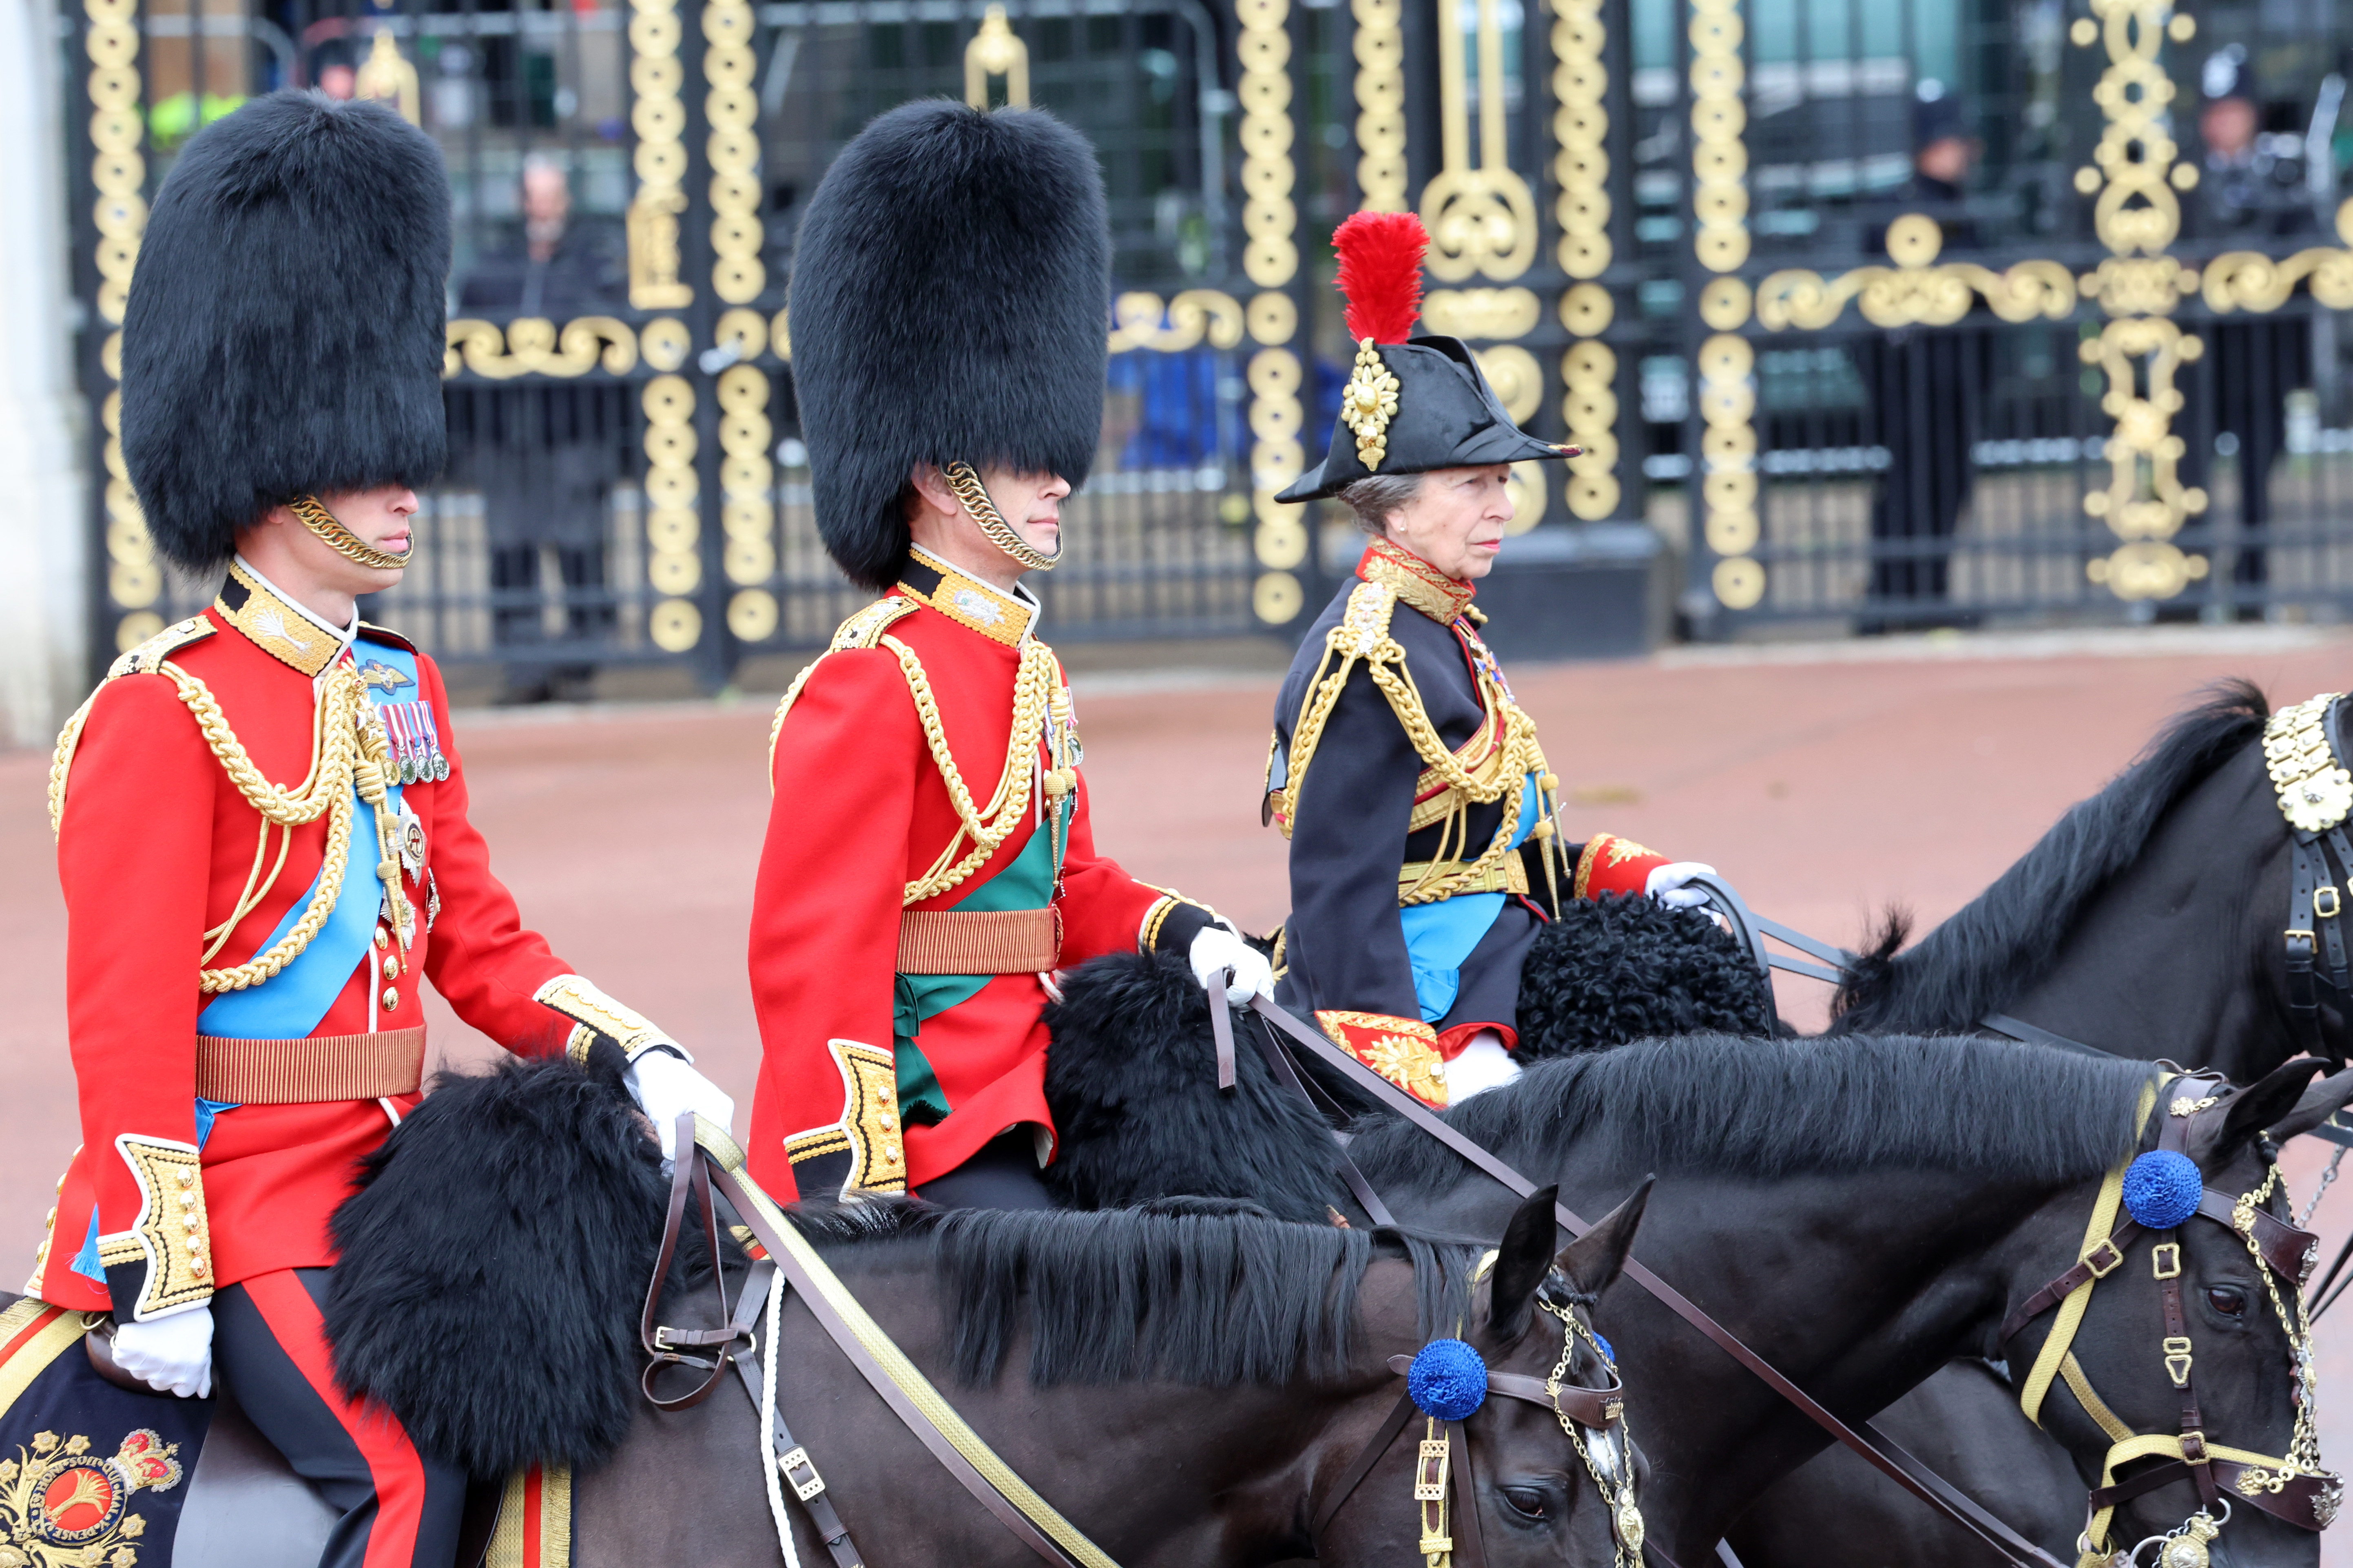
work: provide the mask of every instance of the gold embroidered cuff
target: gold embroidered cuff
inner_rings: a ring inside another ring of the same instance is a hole
[[[1447,1084],[1433,1026],[1420,1019],[1341,1010],[1318,1010],[1314,1016],[1324,1033],[1392,1083],[1431,1106],[1442,1109],[1448,1104]]]
[[[100,1255],[102,1265],[144,1261],[147,1271],[133,1310],[137,1321],[146,1321],[206,1302],[214,1292],[212,1253],[198,1152],[195,1145],[173,1140],[142,1138],[125,1133],[114,1141],[141,1190],[141,1208],[132,1231],[100,1237]]]
[[[842,1120],[789,1136],[785,1142],[788,1159],[795,1163],[847,1152],[850,1162],[840,1189],[845,1196],[855,1191],[902,1193],[907,1188],[907,1168],[900,1119],[894,1053],[845,1039],[828,1042],[844,1086]]]
[[[575,973],[551,979],[534,994],[534,1000],[576,1022],[565,1044],[565,1055],[576,1064],[585,1064],[587,1052],[598,1037],[607,1038],[621,1048],[626,1058],[633,1062],[647,1050],[663,1047],[691,1063],[691,1055],[646,1017],[618,1003]]]

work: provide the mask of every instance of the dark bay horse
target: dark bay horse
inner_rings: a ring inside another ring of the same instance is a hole
[[[1621,1188],[1630,1172],[1659,1173],[1640,1248],[1642,1260],[1848,1420],[1880,1409],[1957,1356],[2031,1355],[2048,1329],[2048,1315],[2005,1347],[1992,1342],[2010,1310],[2077,1258],[2100,1180],[2140,1143],[2138,1108],[2157,1075],[2149,1066],[2005,1042],[1901,1037],[1763,1040],[1695,1035],[1545,1063],[1451,1111],[1449,1121],[1536,1181],[1556,1182],[1572,1208]],[[1825,1436],[1688,1326],[1638,1291],[1613,1298],[1611,1331],[1643,1400],[1648,1515],[1662,1544],[1681,1563],[1704,1562],[1750,1501],[1826,1444]],[[2270,1315],[2245,1250],[2220,1226],[2180,1230],[2183,1268],[2200,1295],[2199,1387],[2214,1441],[2284,1455],[2292,1431],[2286,1332]],[[2158,1355],[2158,1291],[2144,1252],[2094,1302],[2073,1344],[2089,1380],[2140,1430],[2170,1430],[2179,1405]],[[1394,1210],[1412,1223],[1492,1229],[1513,1200],[1418,1129],[1378,1118],[1362,1125],[1350,1151]],[[2269,1171],[2261,1130],[2294,1134],[2353,1098],[2353,1073],[2306,1090],[2314,1066],[2292,1065],[2201,1116],[2190,1149],[2209,1185],[2231,1194],[2257,1190]],[[2317,1539],[2251,1512],[2224,1531],[2232,1563],[2315,1563]],[[2131,1501],[2115,1529],[2126,1542],[2173,1529],[2198,1505],[2184,1483]],[[2054,1436],[2095,1470],[2110,1440],[2094,1427],[2053,1420]],[[1812,1540],[1820,1549],[1841,1533],[1819,1513]],[[1899,1548],[1873,1561],[1914,1561]]]
[[[1121,1564],[1248,1564],[1306,1554],[1377,1568],[1416,1556],[1424,1521],[1412,1488],[1420,1424],[1409,1422],[1353,1491],[1346,1475],[1407,1391],[1389,1362],[1441,1337],[1469,1340],[1495,1373],[1581,1384],[1607,1383],[1588,1313],[1618,1271],[1642,1209],[1639,1173],[1612,1219],[1563,1251],[1544,1204],[1458,1237],[1291,1222],[1200,1200],[1105,1213],[946,1211],[899,1198],[781,1213],[754,1191],[747,1220],[776,1242],[795,1226],[923,1377],[1029,1486]],[[468,1473],[499,1478],[534,1461],[570,1468],[577,1568],[692,1563],[706,1568],[765,1568],[782,1560],[753,1401],[732,1376],[692,1408],[663,1415],[638,1397],[641,1298],[656,1271],[672,1188],[640,1121],[612,1084],[567,1067],[509,1064],[480,1077],[446,1077],[367,1163],[361,1189],[335,1215],[339,1262],[324,1312],[342,1385],[391,1407],[424,1450]],[[850,1535],[873,1568],[951,1563],[1021,1568],[1036,1559],[919,1444],[789,1290],[778,1331],[758,1332],[776,1408],[818,1469]],[[1608,1568],[1615,1559],[1609,1510],[1627,1476],[1613,1463],[1608,1496],[1554,1409],[1496,1394],[1469,1415],[1454,1469],[1455,1531],[1478,1524],[1493,1568],[1538,1563]],[[683,1331],[717,1329],[711,1246],[690,1216],[654,1321]],[[831,1563],[797,1500],[781,1498],[804,1564]],[[1574,1343],[1556,1305],[1584,1325]]]
[[[2283,934],[2288,905],[2291,846],[2259,744],[2270,703],[2252,683],[2225,681],[2174,721],[2116,781],[2077,805],[1979,897],[1907,949],[1904,922],[1891,919],[1859,972],[1836,994],[1833,1032],[1974,1033],[1994,1011],[2126,1058],[2169,1058],[2250,1083],[2314,1043],[2289,1013]],[[2024,1418],[2002,1367],[1957,1366],[1889,1408],[1880,1424],[1917,1452],[1942,1451],[1941,1473],[2023,1533],[2066,1556],[2082,1525],[2082,1485],[2059,1447]],[[1984,1548],[1841,1450],[1826,1454],[1766,1496],[1731,1538],[1746,1568],[1874,1568],[1900,1542],[1902,1560],[1926,1568],[1973,1568],[1991,1561]],[[2340,1058],[2348,1039],[2341,997],[2320,988],[2320,1039]],[[1846,1522],[1826,1537],[1818,1522],[1831,1512]]]

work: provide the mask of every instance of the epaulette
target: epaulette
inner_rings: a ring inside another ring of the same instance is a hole
[[[917,607],[912,601],[893,594],[864,606],[847,618],[838,628],[828,648],[828,652],[877,648],[884,633],[899,620],[913,613]]]
[[[772,723],[768,752],[768,772],[772,793],[774,788],[774,759],[783,723],[807,681],[827,656],[839,651],[876,649],[890,627],[918,607],[903,596],[892,594],[864,606],[841,622],[825,651],[800,670],[779,702]]]
[[[413,641],[399,632],[362,620],[359,625],[357,636],[387,644],[401,650],[414,654],[421,651]]]
[[[104,680],[136,673],[155,673],[159,666],[179,649],[215,636],[217,629],[202,613],[169,626],[120,656],[108,668]]]
[[[1384,583],[1361,582],[1351,592],[1346,610],[1330,636],[1334,650],[1360,658],[1370,658],[1389,638],[1389,628],[1398,599],[1397,589]]]

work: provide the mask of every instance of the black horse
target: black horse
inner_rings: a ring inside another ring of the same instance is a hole
[[[2180,1059],[2250,1083],[2316,1042],[2290,1010],[2284,942],[2292,849],[2259,742],[2271,705],[2253,683],[2233,679],[2178,717],[2116,781],[2074,807],[1978,898],[1907,949],[1905,921],[1893,917],[1834,1001],[1833,1032],[1976,1033],[1988,1013],[2000,1013],[2125,1058]],[[2056,1554],[2070,1557],[2084,1521],[2084,1481],[2060,1447],[2022,1415],[2005,1367],[1962,1363],[1940,1374],[1886,1411],[1880,1424],[1994,1513]],[[1768,1493],[1730,1535],[1746,1568],[1869,1568],[1896,1559],[1926,1568],[1976,1568],[1993,1561],[1984,1547],[1841,1450],[1827,1454]],[[2348,1037],[2344,997],[2321,988],[2318,1042],[2341,1059]],[[1825,1534],[1819,1521],[1834,1513],[1842,1528]]]
[[[1450,1112],[1450,1122],[1536,1181],[1556,1182],[1572,1206],[1603,1196],[1641,1169],[1661,1174],[1643,1227],[1643,1260],[1850,1422],[1882,1408],[1956,1356],[2031,1356],[2050,1327],[2048,1314],[2002,1346],[1995,1331],[2014,1308],[2077,1258],[2100,1179],[2144,1142],[2137,1111],[2157,1075],[2148,1066],[2010,1043],[1902,1037],[1783,1041],[1694,1036],[1546,1063]],[[1662,1544],[1681,1563],[1704,1561],[1753,1499],[1825,1445],[1823,1434],[1667,1310],[1638,1292],[1621,1292],[1611,1315],[1628,1378],[1645,1412],[1649,1516]],[[2287,1331],[2271,1316],[2245,1248],[2219,1226],[2194,1225],[2179,1232],[2183,1271],[2200,1307],[2199,1387],[2213,1440],[2267,1454],[2287,1454],[2292,1429]],[[2119,1416],[2140,1431],[2174,1431],[2180,1406],[2158,1356],[2159,1289],[2139,1258],[2104,1286],[2073,1345],[2077,1361]],[[2353,1099],[2353,1073],[2306,1090],[2316,1063],[2289,1065],[2204,1115],[2189,1146],[2208,1185],[2232,1194],[2258,1190],[2269,1171],[2263,1130],[2293,1136]],[[1410,1125],[1381,1119],[1360,1126],[1350,1151],[1395,1212],[1417,1224],[1490,1228],[1511,1205],[1510,1195]],[[2229,1531],[2233,1562],[2310,1564],[2317,1539],[2251,1513]],[[2175,1529],[2198,1505],[2184,1483],[2131,1501],[2115,1531],[2126,1542]],[[2098,1467],[2110,1438],[2088,1422],[2053,1421],[2053,1434],[2079,1463]]]
[[[1586,1237],[1558,1252],[1547,1199],[1497,1216],[1501,1247],[1425,1233],[1301,1225],[1199,1200],[1107,1213],[949,1212],[897,1199],[782,1215],[758,1199],[761,1224],[797,1226],[907,1357],[1018,1474],[1122,1564],[1258,1564],[1306,1554],[1371,1568],[1416,1556],[1423,1521],[1412,1489],[1420,1423],[1412,1422],[1353,1491],[1335,1490],[1406,1391],[1390,1361],[1440,1337],[1470,1340],[1494,1373],[1598,1387],[1608,1382],[1598,1346],[1535,1299],[1585,1314],[1617,1274],[1642,1210],[1641,1192]],[[625,1100],[569,1068],[509,1066],[489,1076],[444,1079],[368,1163],[365,1187],[337,1213],[338,1264],[325,1314],[343,1386],[391,1406],[425,1451],[471,1474],[497,1476],[535,1460],[571,1468],[577,1568],[679,1563],[747,1568],[781,1561],[753,1402],[733,1378],[692,1408],[662,1414],[637,1397],[638,1298],[653,1270],[669,1184]],[[870,1389],[795,1292],[786,1292],[781,1326],[758,1336],[776,1403],[869,1564],[1027,1564],[1029,1551],[961,1489]],[[1472,1498],[1493,1564],[1612,1564],[1610,1504],[1553,1409],[1496,1395],[1469,1416],[1455,1465],[1457,1513]],[[667,1279],[660,1323],[712,1329],[710,1247],[687,1246]],[[784,1497],[803,1563],[830,1561],[805,1510]]]

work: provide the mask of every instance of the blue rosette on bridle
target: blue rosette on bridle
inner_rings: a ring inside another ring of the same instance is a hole
[[[1431,1419],[1445,1422],[1463,1421],[1482,1405],[1488,1391],[1488,1369],[1480,1352],[1461,1339],[1442,1339],[1427,1343],[1414,1357],[1408,1373],[1408,1392],[1415,1405]]]
[[[2146,1229],[2159,1231],[2174,1229],[2197,1213],[2203,1193],[2203,1177],[2196,1163],[2182,1153],[2168,1149],[2142,1152],[2126,1167],[2122,1183],[2122,1201],[2130,1217]]]

